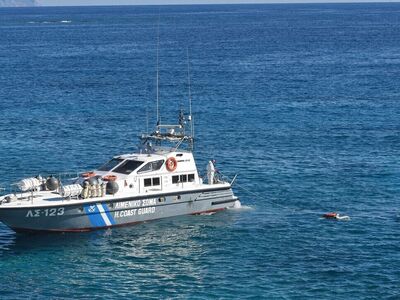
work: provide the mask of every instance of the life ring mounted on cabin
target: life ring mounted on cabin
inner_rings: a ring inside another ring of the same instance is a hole
[[[115,181],[117,180],[117,176],[113,175],[107,175],[102,178],[104,181]]]
[[[177,162],[175,158],[173,157],[169,157],[166,161],[166,167],[168,171],[172,172],[176,170],[177,166]]]
[[[89,178],[94,176],[96,175],[95,172],[91,171],[90,172],[86,172],[81,174],[81,176],[85,178]]]

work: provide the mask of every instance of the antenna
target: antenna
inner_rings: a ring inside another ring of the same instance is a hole
[[[149,118],[148,109],[148,105],[146,105],[146,134],[150,133],[149,132]]]
[[[191,91],[191,86],[190,69],[190,63],[189,52],[189,48],[187,48],[187,63],[188,81],[188,87],[189,105],[189,114],[190,118],[192,114]]]
[[[187,46],[187,63],[188,81],[188,87],[189,105],[189,114],[188,119],[190,122],[191,130],[191,134],[192,140],[194,137],[194,129],[192,111],[192,104],[191,87],[190,68],[190,60],[189,53],[189,49]]]
[[[157,105],[156,109],[157,111],[157,127],[160,123],[159,108],[159,49],[160,37],[159,39],[160,31],[160,13],[159,11],[158,17],[157,36],[157,65],[156,84],[156,97]]]

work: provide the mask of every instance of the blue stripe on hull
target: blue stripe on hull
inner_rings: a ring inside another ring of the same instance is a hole
[[[101,216],[96,204],[92,204],[94,205],[85,205],[84,208],[86,214],[89,218],[90,222],[91,222],[92,226],[97,227],[103,227],[107,225]]]
[[[106,214],[112,225],[115,225],[116,223],[114,219],[109,211],[108,206],[105,204],[101,204]]]

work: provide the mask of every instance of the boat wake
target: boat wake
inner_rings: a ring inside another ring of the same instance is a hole
[[[198,214],[198,215],[203,216],[210,216],[215,214],[217,212],[206,212],[202,213]]]
[[[237,200],[234,205],[233,207],[229,207],[228,209],[230,210],[241,211],[249,210],[253,210],[255,208],[246,205],[242,205],[240,201],[238,200]]]
[[[55,24],[59,23],[66,24],[72,23],[72,21],[70,20],[60,20],[58,21],[29,21],[28,24]]]

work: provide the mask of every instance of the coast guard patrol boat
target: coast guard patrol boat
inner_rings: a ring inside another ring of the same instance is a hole
[[[141,135],[138,152],[115,156],[108,162],[94,170],[83,173],[69,180],[52,176],[45,178],[40,176],[24,179],[16,184],[17,191],[0,197],[0,221],[16,231],[85,231],[137,223],[157,219],[188,214],[212,213],[240,205],[238,198],[232,192],[231,183],[222,181],[216,173],[212,162],[209,162],[207,176],[204,181],[199,175],[193,155],[193,128],[191,115],[186,117],[181,111],[178,125],[157,125],[153,133]],[[186,123],[190,123],[190,135],[185,132]]]

